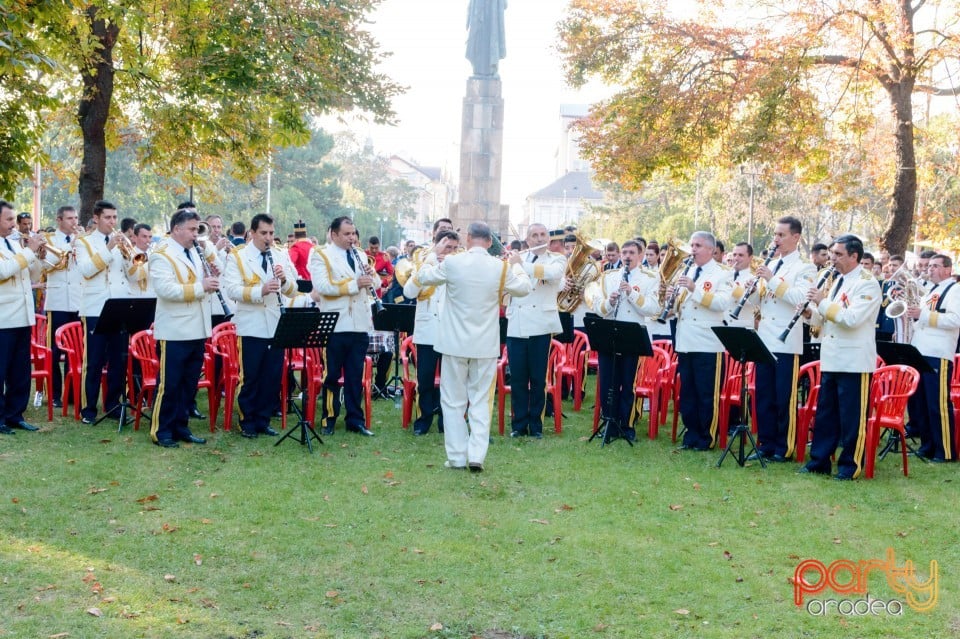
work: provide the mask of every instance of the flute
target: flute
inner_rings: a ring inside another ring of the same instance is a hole
[[[798,310],[785,329],[778,338],[781,342],[785,342],[791,331],[797,322],[806,310],[810,303],[808,299]],[[836,273],[835,267],[829,267],[824,273],[816,284],[816,288],[819,289],[823,287],[829,279],[833,277]]]

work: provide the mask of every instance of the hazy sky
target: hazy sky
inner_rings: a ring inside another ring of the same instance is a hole
[[[409,90],[393,103],[399,120],[395,128],[359,124],[352,128],[372,138],[377,153],[407,156],[424,166],[442,166],[456,176],[463,96],[471,68],[465,57],[467,0],[384,0],[369,27],[384,51],[392,52],[392,56],[381,69]],[[555,51],[556,25],[567,5],[567,0],[508,0],[506,15],[507,56],[499,65],[505,107],[503,177],[501,201],[511,206],[511,219],[520,220],[525,197],[550,183],[555,177],[555,155],[559,138],[559,104],[589,102],[589,98],[565,88],[559,58]]]

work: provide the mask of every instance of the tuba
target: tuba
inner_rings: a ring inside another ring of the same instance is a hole
[[[587,285],[597,280],[602,273],[599,265],[591,256],[594,250],[603,250],[603,244],[598,240],[586,240],[577,232],[576,237],[576,246],[567,262],[565,272],[565,278],[568,285],[558,294],[557,301],[558,311],[566,313],[573,312],[580,304],[583,299],[583,292]]]
[[[686,266],[685,262],[691,255],[687,252],[680,248],[678,240],[673,240],[666,243],[665,248],[666,253],[661,262],[659,269],[660,279],[662,284],[659,296],[659,301],[662,308],[665,304],[667,291],[677,278],[682,269]]]
[[[908,318],[903,317],[909,307],[919,307],[922,301],[923,289],[922,285],[901,266],[890,278],[892,284],[883,303],[886,307],[886,316],[896,321],[895,341],[899,343],[910,343],[913,335],[913,322]]]

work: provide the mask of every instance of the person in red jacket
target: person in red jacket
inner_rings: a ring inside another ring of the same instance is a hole
[[[375,236],[371,236],[368,241],[367,255],[374,259],[373,268],[380,277],[383,283],[381,288],[377,293],[382,297],[383,293],[387,290],[392,282],[393,276],[394,268],[391,262],[391,256],[387,253],[380,250],[380,242],[379,238]]]
[[[312,284],[308,267],[310,254],[315,245],[307,238],[306,225],[301,219],[294,226],[294,241],[290,246],[288,251],[290,259],[297,273],[297,282],[298,290],[303,293],[310,293],[312,290]]]

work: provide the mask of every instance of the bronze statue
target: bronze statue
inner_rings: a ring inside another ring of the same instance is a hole
[[[506,56],[505,43],[504,16],[507,0],[470,0],[467,23],[468,35],[466,56],[471,62],[474,76],[487,77],[498,77],[498,62]]]

